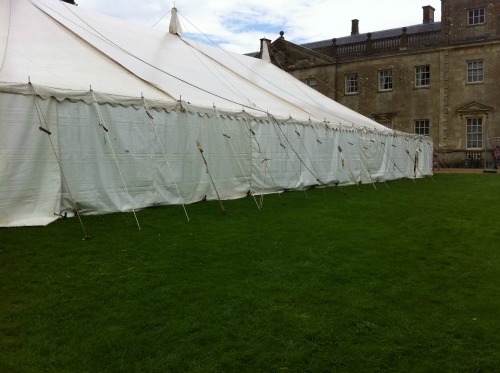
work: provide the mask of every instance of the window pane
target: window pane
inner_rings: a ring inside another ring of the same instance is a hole
[[[348,74],[350,75],[346,75],[346,85],[345,89],[346,93],[357,93],[358,91],[358,87],[357,74]]]
[[[418,86],[429,86],[430,84],[430,67],[429,65],[426,65],[422,66],[417,66],[416,69],[416,76],[415,85]]]
[[[483,61],[470,61],[472,62],[468,62],[467,69],[467,78],[468,83],[483,82],[484,78],[484,74]]]
[[[382,91],[388,90],[392,90],[393,86],[393,83],[392,70],[381,70],[383,71],[379,71],[379,90]]]
[[[424,135],[429,135],[429,120],[417,120],[413,123],[415,123],[415,134]]]
[[[468,25],[484,24],[485,22],[485,11],[484,8],[470,10],[468,10]]]
[[[482,118],[467,118],[467,130],[466,128],[467,136],[467,148],[482,148],[483,129],[482,124]]]

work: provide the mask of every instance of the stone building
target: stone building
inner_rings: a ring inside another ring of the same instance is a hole
[[[487,167],[491,166],[491,150],[500,143],[500,0],[441,0],[441,21],[434,21],[434,7],[423,6],[423,20],[422,24],[362,34],[359,30],[359,20],[352,20],[352,28],[350,36],[298,45],[286,40],[283,31],[275,42],[265,39],[261,39],[261,52],[254,55],[260,58],[265,42],[269,47],[271,61],[310,86],[340,103],[393,129],[432,136],[434,143],[435,152],[444,165],[462,165],[467,158],[477,159],[476,166],[483,167],[485,158]]]

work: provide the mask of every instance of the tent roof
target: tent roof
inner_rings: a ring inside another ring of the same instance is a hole
[[[209,109],[214,106],[221,111],[238,113],[244,110],[254,115],[266,117],[268,113],[280,119],[292,118],[302,121],[312,120],[318,122],[326,120],[335,126],[340,123],[345,126],[355,125],[384,131],[388,129],[324,96],[268,62],[226,51],[220,48],[196,42],[169,33],[143,27],[74,6],[55,0],[0,0],[0,91],[25,93],[25,85],[30,81],[36,86],[44,86],[36,92],[41,95],[49,95],[59,99],[72,98],[85,99],[86,91],[93,90],[101,93],[100,100],[112,103],[128,104],[134,102],[125,98],[140,98],[143,94],[146,99],[172,106],[181,99],[201,108]]]

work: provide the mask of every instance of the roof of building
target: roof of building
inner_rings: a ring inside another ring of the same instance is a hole
[[[441,22],[432,22],[430,23],[425,23],[409,26],[406,27],[408,35],[427,32],[439,31],[441,28]],[[362,33],[335,39],[337,45],[342,45],[366,41],[368,33]],[[402,32],[402,27],[385,30],[372,32],[371,35],[372,40],[399,36]],[[331,46],[332,42],[332,39],[325,40],[302,44],[300,46],[310,49],[314,49]]]
[[[405,27],[408,35],[429,32],[433,32],[440,31],[441,27],[441,22],[429,22]],[[396,37],[402,34],[403,27],[396,28],[372,32],[371,33],[371,38],[372,40]],[[336,45],[343,45],[366,41],[369,33],[360,33],[358,34],[337,38],[336,39]],[[296,44],[302,47],[312,50],[327,47],[332,45],[332,38],[324,40],[301,44]],[[254,57],[259,55],[260,52],[254,52],[246,53],[245,55]]]

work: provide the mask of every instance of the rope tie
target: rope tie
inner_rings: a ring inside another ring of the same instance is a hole
[[[109,132],[107,128],[106,128],[104,124],[100,123],[99,122],[99,126],[106,132]]]
[[[51,134],[51,132],[50,131],[46,129],[41,126],[39,128],[40,131],[44,132],[50,136]]]

